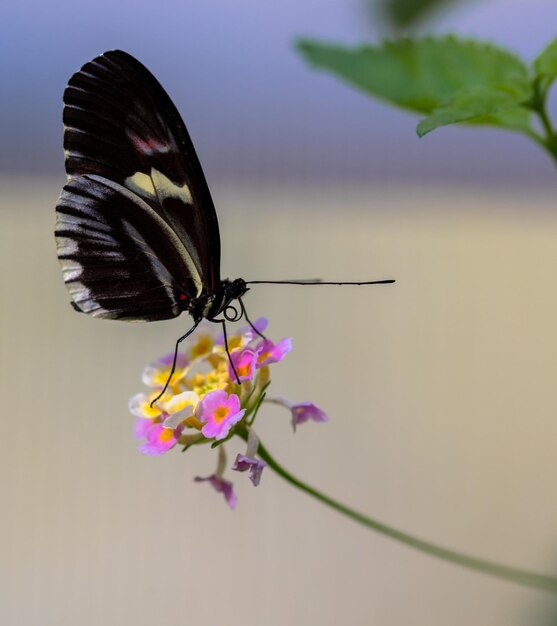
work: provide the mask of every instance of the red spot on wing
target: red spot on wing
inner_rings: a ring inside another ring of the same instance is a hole
[[[187,300],[187,296],[185,294],[181,294],[180,296],[180,300],[185,301],[183,300]]]
[[[131,132],[127,132],[134,145],[137,150],[148,156],[158,152],[167,152],[169,148],[168,144],[161,142],[154,138],[149,138],[145,139]]]

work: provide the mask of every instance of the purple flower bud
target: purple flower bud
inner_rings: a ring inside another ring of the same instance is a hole
[[[208,481],[217,492],[223,494],[227,503],[231,509],[235,509],[237,502],[237,497],[235,493],[231,482],[215,474],[207,477],[202,477],[196,476],[194,479],[195,482],[203,482]]]
[[[302,402],[291,406],[292,418],[292,424],[295,431],[297,425],[305,422],[309,420],[312,420],[316,422],[327,422],[329,418],[324,411],[311,402]]]
[[[249,478],[254,486],[258,486],[261,478],[262,471],[267,465],[264,461],[244,455],[238,454],[235,462],[231,469],[242,472],[247,471],[249,472]]]

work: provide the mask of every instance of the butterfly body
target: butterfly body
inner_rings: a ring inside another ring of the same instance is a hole
[[[203,294],[198,298],[194,300],[188,310],[196,322],[200,321],[204,318],[213,321],[222,321],[217,319],[219,315],[224,314],[225,318],[235,322],[236,312],[231,319],[227,311],[234,301],[240,299],[249,289],[243,279],[236,279],[232,281],[225,279],[220,282],[217,288],[211,292]]]
[[[217,216],[203,172],[187,130],[176,108],[158,81],[139,61],[123,51],[109,51],[87,63],[71,78],[64,94],[64,142],[65,164],[69,180],[63,190],[57,208],[56,241],[63,274],[75,309],[99,318],[135,321],[150,321],[173,318],[186,310],[196,323],[205,318],[215,321],[233,301],[248,291],[245,281],[220,279],[220,238]]]

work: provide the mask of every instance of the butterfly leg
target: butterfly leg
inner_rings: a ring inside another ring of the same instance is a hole
[[[167,389],[170,383],[172,377],[175,371],[177,359],[178,349],[181,342],[183,341],[193,333],[199,324],[201,320],[195,322],[194,326],[188,330],[185,334],[176,341],[171,371],[165,384],[162,390],[159,394],[150,404],[152,408],[153,404],[161,398]]]
[[[236,379],[237,384],[241,384],[239,377],[236,370],[229,351],[228,344],[226,326],[226,322],[223,318],[222,320],[213,320],[221,323],[222,325],[225,348],[229,361],[231,367]]]
[[[254,331],[257,335],[259,335],[262,339],[266,339],[266,338],[254,325],[249,318],[244,304],[241,298],[238,298],[240,304],[241,310],[243,316],[246,320],[249,325]]]

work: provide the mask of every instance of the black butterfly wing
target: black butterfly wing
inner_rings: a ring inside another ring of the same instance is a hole
[[[115,226],[114,241],[118,241],[121,234],[118,218],[121,198],[126,197],[128,219],[147,242],[150,236],[145,231],[147,223],[154,229],[154,221],[145,220],[145,203],[155,213],[181,243],[188,261],[180,266],[182,274],[171,276],[189,300],[196,300],[203,292],[210,293],[220,282],[220,241],[217,217],[207,184],[190,138],[177,110],[165,91],[151,73],[133,57],[121,51],[110,51],[89,62],[71,78],[64,95],[64,141],[66,170],[72,182],[87,174],[94,176],[78,187],[98,187],[96,206],[108,226]],[[93,301],[100,302],[106,293],[112,293],[109,271],[105,282],[97,272],[94,285],[87,285],[89,257],[80,259],[79,254],[91,232],[88,222],[84,221],[81,229],[63,237],[74,237],[74,261],[84,267],[83,284],[94,296]],[[131,297],[129,312],[122,299],[112,316],[110,307],[100,316],[127,319],[162,319],[160,310],[149,299],[151,292],[145,291],[142,308],[137,308]],[[74,188],[69,182],[57,210],[64,212],[63,203],[71,197],[74,207],[82,202],[79,198],[80,189]],[[159,246],[157,250],[162,265],[174,266],[170,259],[167,264],[165,246]],[[110,193],[95,176],[99,176],[120,186],[111,188]],[[91,199],[81,205],[83,214],[90,210]],[[99,207],[104,193],[110,201],[106,207]],[[153,270],[153,266],[148,264],[143,267],[145,274]],[[137,267],[129,274],[138,277]],[[130,290],[137,291],[138,287],[130,286]],[[165,317],[171,317],[168,307]],[[125,189],[135,196],[134,201]]]
[[[174,317],[187,308],[189,296],[177,277],[188,275],[195,281],[200,280],[192,258],[181,240],[167,223],[142,199],[122,186],[105,178],[87,174],[71,180],[64,188],[57,207],[56,240],[64,278],[76,309],[100,318],[151,321]]]

